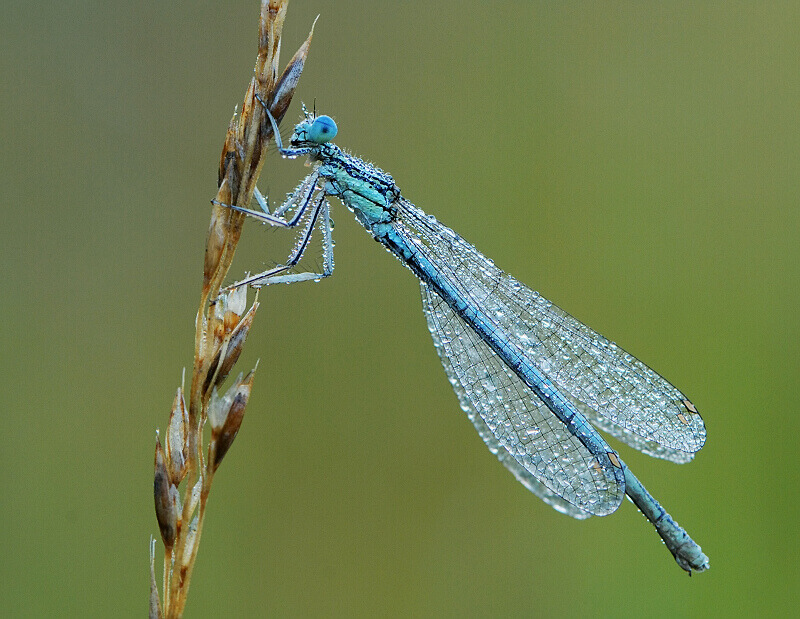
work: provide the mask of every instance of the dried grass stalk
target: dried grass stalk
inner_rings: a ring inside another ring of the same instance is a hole
[[[229,269],[240,237],[245,216],[220,204],[248,206],[253,196],[272,129],[258,97],[269,104],[272,115],[280,120],[287,110],[302,71],[314,29],[280,75],[278,75],[280,41],[288,0],[262,0],[259,30],[259,48],[254,74],[246,93],[240,114],[233,113],[220,159],[218,192],[213,207],[206,245],[202,294],[196,320],[195,353],[187,408],[183,386],[178,389],[172,408],[164,448],[159,438],[156,443],[154,489],[156,513],[165,549],[163,584],[163,600],[159,598],[154,565],[155,548],[151,545],[150,617],[182,617],[200,540],[207,502],[213,477],[239,430],[253,382],[255,368],[243,378],[241,374],[221,396],[217,391],[237,361],[258,308],[258,298],[246,312],[246,288],[219,293]],[[203,429],[208,419],[211,428],[207,457],[204,457]],[[183,482],[183,495],[178,489]]]

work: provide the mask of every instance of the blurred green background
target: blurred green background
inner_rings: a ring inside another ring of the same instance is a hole
[[[429,339],[414,277],[374,244],[339,203],[334,204],[337,270],[324,283],[266,288],[241,369],[262,359],[242,432],[216,478],[186,616],[635,616],[760,616],[788,614],[799,602],[797,406],[798,343],[800,9],[796,3],[710,3],[398,2],[292,1],[284,34],[284,63],[302,42],[315,16],[321,13],[306,69],[284,130],[298,117],[301,99],[337,118],[339,144],[389,170],[407,197],[461,233],[501,266],[658,370],[689,395],[707,420],[708,442],[693,463],[680,467],[620,449],[633,471],[709,554],[712,570],[688,579],[642,516],[626,501],[615,515],[579,522],[558,514],[525,491],[488,452],[459,408]],[[154,431],[165,426],[172,397],[191,358],[205,237],[225,128],[244,93],[255,60],[258,2],[12,2],[0,24],[2,179],[4,198],[2,366],[0,591],[5,616],[143,616],[148,603],[148,536],[157,534],[151,487]],[[236,275],[282,257],[275,248],[284,235],[254,226],[247,229]],[[274,156],[260,185],[278,197],[308,170]]]

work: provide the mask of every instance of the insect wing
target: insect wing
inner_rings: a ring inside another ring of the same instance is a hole
[[[423,307],[436,349],[463,408],[489,448],[522,484],[557,510],[577,518],[611,513],[617,508],[624,493],[624,486],[609,467],[602,467],[595,456],[567,428],[536,395],[468,325],[426,284],[421,283]]]
[[[646,365],[535,292],[502,271],[461,237],[409,203],[404,201],[399,208],[400,226],[407,227],[409,236],[417,237],[418,248],[477,304],[481,306],[523,349],[527,358],[543,372],[576,407],[594,425],[629,445],[649,455],[681,463],[689,461],[704,443],[706,434],[703,420],[686,396]]]

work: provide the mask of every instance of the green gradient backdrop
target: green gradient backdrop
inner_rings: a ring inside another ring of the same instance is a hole
[[[800,12],[796,3],[669,3],[570,4],[534,2],[365,2],[292,0],[284,40],[284,61],[302,41],[315,15],[322,14],[296,101],[314,101],[340,123],[339,143],[388,169],[409,198],[453,227],[507,270],[652,365],[692,397],[708,423],[708,444],[692,464],[682,467],[621,451],[638,475],[711,557],[711,571],[688,580],[639,513],[627,502],[612,516],[579,523],[557,513],[526,492],[487,451],[458,406],[426,332],[416,282],[336,204],[337,272],[325,283],[267,289],[242,367],[262,359],[244,428],[216,479],[187,616],[576,616],[580,614],[744,616],[784,614],[798,603],[797,381],[799,220],[797,206],[800,79]],[[146,612],[148,537],[157,533],[151,495],[153,431],[164,424],[182,366],[190,364],[205,233],[225,128],[245,89],[255,57],[258,2],[5,3],[0,31],[2,174],[4,203],[2,355],[0,597],[9,616],[141,616]],[[277,234],[264,232],[248,228],[238,272],[259,267]],[[305,173],[300,164],[275,159],[262,187],[277,196]]]

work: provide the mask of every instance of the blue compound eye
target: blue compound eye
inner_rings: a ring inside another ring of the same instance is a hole
[[[335,122],[330,116],[322,115],[315,119],[308,130],[308,140],[317,144],[323,144],[333,139],[336,135],[338,130]]]

